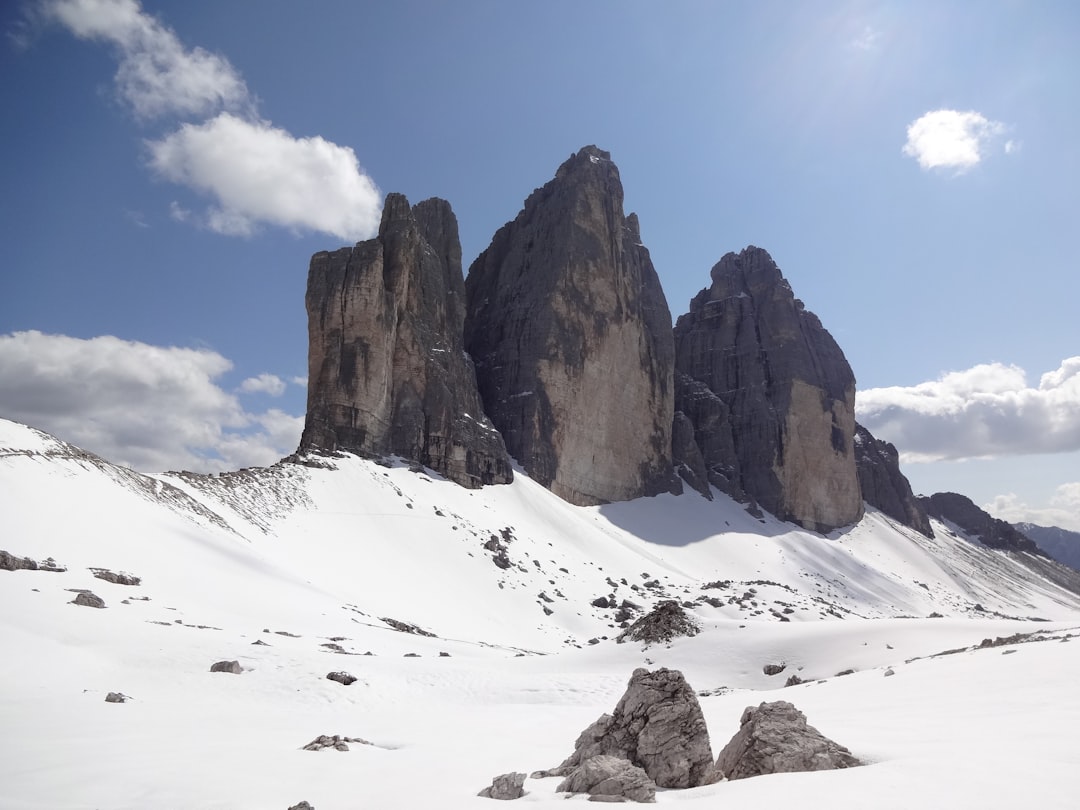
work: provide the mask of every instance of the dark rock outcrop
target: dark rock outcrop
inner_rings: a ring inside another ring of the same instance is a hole
[[[48,558],[42,563],[28,557],[19,557],[4,550],[0,550],[0,570],[14,571],[19,570],[41,571],[59,573],[66,572],[66,568],[59,566],[53,558]]]
[[[974,539],[990,548],[1032,553],[1045,556],[1036,543],[1005,521],[994,518],[965,496],[955,493],[944,492],[918,498],[919,502],[930,517],[953,523]]]
[[[108,692],[105,698],[105,702],[114,703],[125,703],[130,697],[120,692]]]
[[[855,379],[842,351],[814,314],[804,309],[766,250],[750,246],[738,254],[728,253],[711,269],[712,286],[698,293],[675,325],[676,371],[688,377],[677,386],[676,410],[684,412],[693,424],[706,469],[725,484],[728,492],[744,492],[777,517],[823,533],[858,520],[863,510],[853,450]]]
[[[345,686],[349,686],[357,681],[356,677],[349,673],[344,671],[331,671],[325,677],[330,680],[335,681]]]
[[[617,637],[617,643],[632,641],[642,642],[647,644],[666,643],[678,637],[694,637],[700,632],[700,628],[675,599],[659,602],[654,609],[638,619]]]
[[[104,600],[95,594],[87,590],[83,590],[78,593],[71,603],[78,605],[101,609],[106,607]]]
[[[594,797],[610,797],[605,801],[622,800],[646,803],[655,802],[656,785],[643,769],[622,758],[608,755],[597,755],[586,760],[571,771],[569,775],[556,788],[556,792],[584,793]]]
[[[230,661],[219,661],[211,665],[210,670],[212,672],[223,672],[231,674],[242,674],[243,670],[238,661],[234,660]]]
[[[300,750],[315,751],[319,751],[332,749],[335,750],[345,752],[350,750],[348,743],[353,743],[365,745],[373,745],[370,741],[364,739],[338,735],[321,735],[304,746]]]
[[[612,715],[603,715],[579,735],[573,753],[561,765],[545,774],[566,777],[588,760],[599,755],[609,755],[623,759],[643,769],[658,787],[687,788],[709,783],[713,775],[708,730],[696,695],[679,671],[662,668],[652,672],[640,667],[633,673],[626,691],[618,703]]]
[[[740,720],[741,728],[719,754],[716,763],[717,775],[732,780],[767,774],[837,769],[857,766],[862,763],[846,748],[825,737],[807,723],[805,715],[787,701],[777,701],[746,708]]]
[[[607,152],[589,145],[561,165],[552,181],[529,196],[517,218],[500,229],[470,268],[466,282],[468,305],[464,344],[476,362],[478,384],[487,414],[501,433],[509,451],[534,479],[573,504],[593,504],[653,495],[679,486],[670,460],[673,407],[673,350],[670,314],[659,280],[641,240],[636,216],[623,214],[623,192],[618,171]]]
[[[309,370],[307,416],[299,450],[349,451],[368,456],[398,455],[424,465],[467,487],[509,482],[513,476],[502,438],[485,416],[476,387],[475,372],[463,344],[465,295],[456,217],[444,200],[430,199],[411,207],[404,196],[390,193],[386,199],[378,236],[349,248],[315,254],[311,259],[306,299],[309,322]]]
[[[927,514],[913,493],[910,484],[899,468],[899,454],[893,444],[877,439],[863,426],[856,424],[854,437],[855,457],[859,483],[864,501],[897,521],[918,531],[929,538],[934,536]]]
[[[524,795],[523,787],[526,777],[525,773],[513,772],[493,777],[492,785],[481,790],[477,795],[481,797],[499,800],[514,800],[520,798]]]
[[[130,586],[137,586],[141,584],[141,578],[133,575],[121,572],[114,572],[108,569],[98,568],[90,568],[94,577],[115,584]]]

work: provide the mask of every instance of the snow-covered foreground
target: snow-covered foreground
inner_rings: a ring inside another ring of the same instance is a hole
[[[1073,808],[1079,783],[1080,636],[1079,598],[1049,583],[1008,555],[985,549],[938,526],[935,541],[893,526],[876,512],[848,531],[823,539],[767,518],[761,523],[731,501],[665,497],[590,509],[570,507],[520,475],[514,485],[469,492],[425,474],[346,457],[327,470],[291,464],[214,479],[134,475],[21,426],[0,421],[0,549],[40,561],[52,556],[66,572],[0,570],[0,808],[281,808],[306,799],[318,809],[488,807],[475,793],[499,773],[553,767],[571,752],[577,733],[617,702],[635,666],[680,668],[701,697],[716,754],[735,732],[744,706],[789,699],[823,732],[870,764],[837,772],[770,776],[658,794],[657,803],[715,806]],[[616,643],[615,605],[627,600],[645,609],[666,597],[687,603],[704,632],[661,647]],[[563,806],[556,779],[529,780],[522,803]],[[322,733],[364,738],[345,752],[300,750]],[[1047,640],[974,650],[981,640],[1020,632]],[[91,567],[136,574],[139,586],[117,585],[94,577]],[[105,610],[72,605],[73,589],[88,589],[105,599]],[[208,671],[219,660],[239,660],[241,675]],[[333,670],[347,670],[360,680],[348,687],[325,678]],[[121,705],[103,701],[111,690],[132,697]],[[385,618],[432,634],[403,633]],[[783,673],[766,677],[762,666],[782,663]],[[808,683],[783,688],[792,673]]]

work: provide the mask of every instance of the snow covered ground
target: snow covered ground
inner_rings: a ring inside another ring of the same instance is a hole
[[[735,732],[743,707],[774,699],[790,700],[821,730],[870,764],[844,771],[770,776],[658,794],[658,804],[828,807],[1073,808],[1080,783],[1080,689],[1080,599],[1041,577],[1014,556],[984,548],[939,524],[931,541],[871,511],[860,524],[823,539],[767,517],[763,523],[723,496],[711,503],[692,493],[592,508],[569,506],[520,474],[513,485],[467,491],[427,473],[353,458],[326,460],[334,469],[290,464],[210,478],[136,475],[20,425],[0,420],[0,549],[39,561],[51,556],[66,572],[0,571],[0,809],[286,808],[306,798],[316,809],[488,807],[476,794],[496,774],[553,767],[571,752],[577,733],[617,702],[635,666],[679,668],[701,696],[715,755]],[[663,646],[615,643],[619,606],[639,615],[664,598],[685,603],[704,631]],[[524,803],[563,807],[556,779],[527,780]],[[364,738],[345,752],[300,750],[322,733]],[[978,649],[981,640],[1031,632],[1041,641]],[[96,579],[93,567],[137,575],[137,587]],[[80,588],[104,598],[104,610],[69,604]],[[208,671],[219,660],[239,660],[242,675]],[[335,669],[358,677],[350,687],[325,679]],[[108,691],[131,696],[123,705],[104,702]],[[785,664],[780,675],[764,675],[765,664]],[[783,688],[792,673],[807,683]]]

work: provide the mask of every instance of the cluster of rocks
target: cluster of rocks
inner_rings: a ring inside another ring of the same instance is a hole
[[[691,637],[700,633],[700,627],[686,612],[677,600],[666,600],[658,603],[652,610],[629,625],[616,639],[617,643],[629,641],[641,642],[646,645],[667,643],[678,637]]]
[[[18,570],[41,571],[45,572],[64,573],[67,569],[58,565],[52,556],[41,562],[28,557],[19,557],[7,551],[0,549],[0,570],[14,571]]]
[[[100,568],[91,568],[92,575],[99,579],[115,584],[127,586],[137,586],[141,584],[141,578],[131,574],[120,572],[114,572],[108,569]]]
[[[865,500],[923,531],[929,529],[894,456],[871,440],[856,442],[854,376],[841,350],[816,317],[804,308],[767,252],[754,246],[725,256],[712,268],[711,286],[697,295],[675,326],[635,215],[624,213],[622,180],[608,152],[588,145],[562,163],[552,180],[529,195],[517,217],[500,229],[463,278],[457,223],[448,202],[431,198],[412,207],[400,193],[387,195],[378,237],[341,250],[314,254],[308,274],[309,360],[308,409],[299,453],[348,451],[376,457],[395,454],[470,487],[511,481],[511,455],[532,477],[572,504],[593,504],[683,490],[683,482],[710,498],[711,486],[812,530],[825,532],[859,519]],[[496,547],[496,565],[510,565]]]
[[[556,791],[589,794],[592,800],[653,802],[657,788],[682,789],[765,774],[847,768],[861,764],[848,749],[821,735],[792,704],[782,700],[745,709],[738,730],[714,761],[708,731],[697,697],[679,671],[663,668],[653,671],[642,668],[634,671],[627,688],[612,714],[604,714],[577,737],[573,753],[557,767],[532,773],[532,778],[563,777]],[[523,795],[524,773],[500,775],[479,795],[499,799],[515,799]]]
[[[351,743],[371,746],[373,744],[369,741],[361,738],[350,737],[338,735],[321,735],[302,747],[302,750],[311,751],[318,751],[331,749],[344,752],[350,750],[348,743]]]

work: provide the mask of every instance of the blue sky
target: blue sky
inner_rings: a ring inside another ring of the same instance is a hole
[[[1080,6],[1072,2],[474,2],[135,2],[131,0],[56,0],[5,4],[0,15],[0,150],[0,411],[140,469],[229,467],[270,461],[294,447],[304,407],[307,340],[303,300],[309,256],[371,236],[385,192],[448,198],[459,218],[466,266],[570,153],[591,142],[612,153],[675,316],[683,313],[721,255],[753,243],[769,250],[795,290],[843,347],[859,381],[859,418],[880,437],[896,442],[916,491],[959,490],[1005,517],[1080,526],[1080,335],[1075,237],[1080,198]]]

